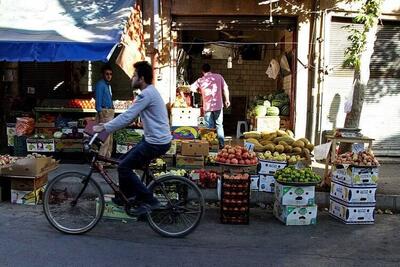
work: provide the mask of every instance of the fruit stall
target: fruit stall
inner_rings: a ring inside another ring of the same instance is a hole
[[[96,112],[94,99],[89,100],[87,99],[46,99],[41,101],[41,105],[34,108],[35,118],[25,117],[17,118],[16,123],[7,123],[8,146],[13,147],[14,154],[22,156],[28,153],[36,152],[45,153],[58,153],[83,152],[82,140],[84,136],[83,131],[88,120],[94,121]],[[126,101],[114,100],[115,113],[122,113],[131,105],[132,101]],[[116,145],[129,145],[131,134],[127,134],[127,142],[119,143]]]
[[[0,155],[0,201],[8,200],[14,204],[18,204],[33,205],[40,204],[42,200],[42,195],[48,180],[48,173],[58,168],[58,162],[51,157],[35,153],[26,155],[26,157],[17,157],[6,155]]]
[[[221,149],[212,152],[216,137],[215,130],[198,127],[181,126],[181,129],[175,132],[171,149],[162,157],[156,160],[150,165],[157,178],[167,174],[183,176],[195,182],[201,188],[219,196],[220,222],[227,224],[249,224],[251,220],[251,198],[253,194],[267,194],[272,196],[272,214],[285,225],[312,225],[317,223],[318,207],[316,201],[316,187],[321,185],[322,179],[311,167],[314,146],[305,138],[295,138],[289,130],[281,130],[269,132],[245,132],[245,140],[237,140],[237,145],[226,145]],[[330,199],[329,212],[331,216],[347,224],[374,224],[375,197],[379,172],[379,163],[367,146],[364,151],[358,147],[359,151],[340,153],[335,150],[335,157],[331,163]],[[39,189],[46,183],[48,171],[58,164],[51,158],[34,153],[26,158],[6,156],[1,157],[0,174],[2,178],[13,179],[21,179],[22,174],[17,171],[32,170],[29,174],[32,181],[23,194],[40,195]],[[137,133],[131,133],[128,128],[116,134],[117,142],[137,143],[142,136]],[[23,190],[23,185],[10,181],[8,195],[14,193],[13,202],[23,204],[35,204],[35,201],[16,200],[15,192]],[[7,187],[2,179],[2,188]],[[42,157],[47,159],[41,163]],[[15,167],[22,164],[23,168]],[[126,153],[121,150],[120,154]]]

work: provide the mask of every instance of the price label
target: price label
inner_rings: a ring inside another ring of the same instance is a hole
[[[253,151],[254,149],[254,144],[248,142],[244,142],[244,144],[245,148],[249,151]]]

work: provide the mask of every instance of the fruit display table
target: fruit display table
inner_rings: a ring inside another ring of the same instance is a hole
[[[370,138],[365,136],[361,137],[343,137],[329,136],[330,135],[326,136],[327,140],[332,142],[331,148],[330,149],[330,153],[326,159],[325,165],[324,176],[324,180],[323,184],[328,185],[330,185],[330,180],[328,176],[329,170],[329,168],[333,165],[331,164],[335,161],[337,150],[338,144],[343,143],[349,143],[353,144],[358,143],[368,144],[367,151],[370,152],[372,147],[372,143],[375,139]]]

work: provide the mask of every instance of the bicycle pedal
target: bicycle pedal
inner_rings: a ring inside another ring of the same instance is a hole
[[[127,216],[136,217],[145,216],[150,213],[151,213],[151,209],[147,207],[144,205],[142,205],[136,208],[131,207],[130,208],[128,204],[125,208],[125,212],[129,215]]]

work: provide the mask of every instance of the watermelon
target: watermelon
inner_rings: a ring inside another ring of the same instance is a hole
[[[287,104],[283,101],[278,99],[274,99],[272,102],[272,106],[280,108],[281,107],[285,104]]]
[[[278,116],[279,114],[279,108],[277,107],[268,107],[266,113],[267,116]]]
[[[289,105],[285,105],[283,106],[282,106],[280,110],[280,114],[283,116],[289,116],[290,114],[290,109]]]

